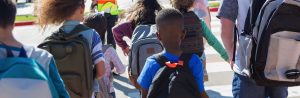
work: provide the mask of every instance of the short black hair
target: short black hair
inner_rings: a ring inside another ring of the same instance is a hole
[[[16,13],[16,6],[15,2],[12,1],[14,0],[0,0],[0,27],[5,28],[10,25],[13,25],[15,21]]]
[[[107,20],[105,16],[103,14],[99,13],[92,13],[85,17],[84,22],[83,21],[84,25],[85,25],[91,28],[96,30],[99,34],[101,36],[101,40],[103,41],[105,37],[105,33],[107,29]]]
[[[156,15],[156,20],[157,28],[159,28],[159,26],[166,22],[167,22],[179,19],[183,19],[183,14],[178,10],[171,8],[167,8],[169,9],[164,9],[160,11],[159,12],[157,16]]]

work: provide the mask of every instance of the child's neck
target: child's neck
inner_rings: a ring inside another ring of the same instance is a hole
[[[1,29],[0,34],[0,44],[4,44],[3,43],[10,46],[16,47],[20,47],[23,45],[17,41],[13,36],[12,32],[10,31],[11,32],[7,31],[2,31]]]
[[[179,56],[183,53],[182,52],[180,48],[174,49],[176,48],[167,49],[166,47],[166,52],[168,52],[175,55]]]

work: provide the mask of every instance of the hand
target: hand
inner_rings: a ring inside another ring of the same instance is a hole
[[[232,70],[233,70],[234,64],[235,66],[235,62],[234,61],[230,61],[229,63]]]
[[[233,70],[233,66],[235,65],[235,62],[231,60],[233,60],[233,57],[231,55],[228,60],[228,64],[229,63],[232,70]]]
[[[128,47],[124,49],[123,48],[123,52],[125,56],[128,56],[130,51],[132,50]]]

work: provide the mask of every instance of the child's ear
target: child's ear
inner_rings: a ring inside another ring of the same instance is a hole
[[[84,12],[85,8],[83,7],[80,8],[80,13],[83,14],[84,14]]]
[[[157,38],[161,41],[160,33],[157,31],[156,34]]]

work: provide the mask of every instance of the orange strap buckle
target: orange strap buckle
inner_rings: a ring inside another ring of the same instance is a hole
[[[177,62],[179,63],[172,63],[169,61],[165,63],[167,66],[167,67],[172,68],[176,68],[178,66],[183,66],[184,62],[180,60],[180,61]]]

